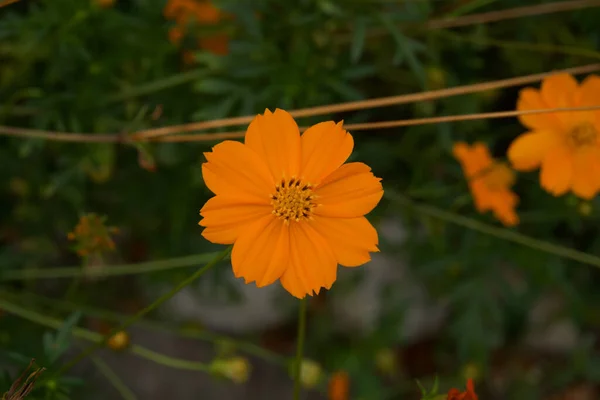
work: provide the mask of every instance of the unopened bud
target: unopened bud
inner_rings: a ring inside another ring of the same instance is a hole
[[[125,349],[129,346],[130,341],[129,334],[125,331],[119,331],[113,335],[109,338],[107,342],[107,346],[113,350],[117,351],[121,351]]]
[[[248,380],[250,373],[250,365],[247,359],[240,357],[230,357],[232,358],[220,359],[216,359],[211,363],[210,368],[212,372],[220,376],[227,378],[236,383],[240,384],[245,382]]]

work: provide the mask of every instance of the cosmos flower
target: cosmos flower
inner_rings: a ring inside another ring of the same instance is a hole
[[[353,137],[342,128],[342,123],[324,122],[312,126],[301,135],[298,126],[290,114],[278,109],[258,116],[250,123],[245,136],[245,142],[224,141],[205,154],[207,161],[202,167],[204,180],[207,186],[216,196],[208,200],[199,213],[203,218],[199,224],[205,228],[201,234],[212,243],[233,244],[232,261],[234,275],[262,287],[279,280],[285,289],[299,299],[319,292],[321,288],[329,289],[336,279],[338,264],[349,267],[355,267],[370,261],[370,252],[378,252],[378,233],[364,216],[377,205],[384,193],[379,178],[375,177],[368,166],[359,162],[344,164],[353,149]]]
[[[521,171],[530,171],[540,168],[540,183],[544,189],[555,196],[559,196],[571,191],[577,196],[584,199],[592,199],[600,190],[600,110],[567,112],[522,115],[518,118],[530,131],[521,135],[511,144],[507,155],[514,168]],[[521,90],[517,105],[517,110],[595,106],[600,106],[600,77],[595,75],[588,76],[580,85],[571,75],[565,74],[551,75],[543,81],[540,90],[529,88]]]
[[[491,156],[487,147],[482,143],[476,143],[471,146],[462,142],[454,144],[453,155],[460,163],[468,182],[477,210],[481,213],[492,211],[497,219],[507,226],[515,226],[519,221],[515,208],[519,199],[511,190],[515,180],[514,172],[506,164],[495,161]]]

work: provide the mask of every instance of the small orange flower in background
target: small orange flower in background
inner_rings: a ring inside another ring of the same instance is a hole
[[[340,371],[333,373],[330,379],[328,387],[328,400],[348,400],[349,396],[350,382],[348,374],[344,371]]]
[[[512,192],[511,188],[515,181],[514,172],[505,164],[494,160],[491,156],[487,147],[482,143],[476,143],[472,146],[462,142],[454,144],[453,153],[454,157],[459,161],[469,184],[476,208],[481,213],[492,211],[497,219],[507,226],[514,226],[520,221],[514,210],[519,200],[517,195]]]
[[[600,110],[589,111],[567,112],[523,115],[519,116],[520,122],[531,130],[518,137],[511,145],[508,151],[508,157],[515,169],[522,171],[529,171],[540,168],[540,180],[542,188],[557,197],[571,191],[577,196],[584,199],[592,199],[600,190]],[[547,77],[542,83],[541,89],[526,88],[521,91],[517,105],[517,111],[537,109],[593,106],[600,106],[600,77],[595,75],[588,76],[580,85],[570,74],[558,74]]]
[[[462,392],[454,388],[450,389],[447,395],[447,400],[478,400],[478,396],[475,392],[473,379],[468,379],[466,386],[466,391]]]
[[[218,24],[228,16],[217,8],[209,0],[169,0],[163,11],[165,18],[176,21],[177,25],[169,31],[169,40],[178,46],[185,34],[185,28],[188,23],[193,22],[205,26],[213,26]],[[217,33],[213,35],[200,37],[197,41],[199,48],[206,50],[218,55],[224,55],[228,53],[229,38],[227,34]]]
[[[118,228],[114,227],[107,227],[105,224],[105,218],[92,213],[85,215],[81,216],[77,224],[72,232],[68,233],[67,238],[71,241],[75,242],[75,250],[79,256],[84,257],[92,255],[97,255],[109,251],[115,250],[115,244],[111,235],[118,233]]]
[[[329,289],[336,279],[338,264],[349,267],[361,266],[370,260],[370,252],[378,252],[378,233],[364,216],[377,205],[384,193],[379,178],[375,177],[368,166],[359,162],[344,164],[352,152],[354,143],[351,135],[343,129],[342,123],[324,122],[312,126],[301,135],[297,124],[288,112],[278,109],[255,117],[246,131],[245,142],[225,141],[213,147],[212,152],[205,153],[207,161],[201,166],[205,183],[216,196],[208,200],[199,213],[203,218],[199,224],[205,227],[201,235],[213,243],[234,244],[231,258],[234,274],[261,287],[280,281],[284,288],[298,299],[319,292],[321,288]]]

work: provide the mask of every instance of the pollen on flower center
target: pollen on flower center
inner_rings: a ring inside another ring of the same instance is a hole
[[[585,123],[577,126],[569,132],[568,139],[570,144],[574,147],[580,147],[596,143],[598,136],[598,132],[592,124],[588,123]]]
[[[314,200],[315,197],[310,183],[303,183],[300,179],[292,178],[286,181],[284,178],[275,188],[275,192],[271,196],[273,209],[272,213],[289,224],[289,220],[299,221],[302,219],[310,219],[312,215],[312,211],[316,204]]]
[[[514,172],[506,165],[502,163],[494,163],[490,168],[483,178],[486,184],[490,189],[494,190],[501,189],[505,189],[513,184],[515,180]]]

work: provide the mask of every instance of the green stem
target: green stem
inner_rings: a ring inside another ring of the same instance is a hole
[[[142,317],[155,309],[171,298],[181,290],[189,285],[227,256],[231,250],[231,246],[228,246],[225,250],[218,255],[211,261],[197,271],[154,302],[126,320],[121,326],[112,330],[109,334],[104,337],[102,341],[90,346],[62,367],[56,374],[60,374],[64,373],[98,349],[104,346],[106,342],[114,333],[125,329],[136,322]]]
[[[305,296],[300,302],[298,318],[297,345],[295,364],[294,373],[294,400],[300,400],[301,384],[301,367],[303,359],[303,350],[305,337],[306,315],[306,307],[307,301]]]
[[[479,45],[484,45],[516,50],[529,51],[552,54],[559,54],[583,57],[597,60],[600,59],[600,53],[590,49],[562,46],[547,44],[539,44],[515,41],[499,40],[491,38],[481,37],[473,37],[467,36],[448,30],[432,31],[435,35],[452,40]]]
[[[123,90],[122,92],[111,96],[104,100],[103,104],[108,104],[128,99],[134,97],[145,95],[183,84],[200,78],[207,75],[207,71],[198,69],[174,75],[152,82],[128,89]]]
[[[135,395],[120,378],[100,357],[91,354],[90,358],[97,368],[113,386],[119,393],[124,400],[137,400],[137,397]]]
[[[240,350],[264,359],[271,362],[282,365],[286,363],[286,358],[278,354],[265,349],[251,342],[239,340],[230,337],[209,332],[187,330],[187,329],[169,325],[162,323],[145,319],[139,319],[135,324],[147,329],[176,335],[193,339],[197,339],[215,343],[222,341],[227,341],[232,343]],[[25,301],[43,306],[47,306],[52,309],[68,312],[80,311],[84,315],[90,316],[113,322],[120,322],[126,320],[130,316],[124,314],[83,305],[75,304],[68,301],[60,300],[38,295],[33,293],[21,293],[5,292],[11,300],[21,304]]]
[[[147,348],[137,345],[132,345],[130,349],[131,352],[144,358],[155,362],[162,365],[177,369],[196,371],[210,372],[210,366],[200,363],[176,358],[170,357]]]
[[[114,265],[103,268],[84,270],[80,266],[76,267],[46,268],[19,270],[11,270],[0,273],[0,281],[32,280],[41,279],[73,278],[78,277],[108,277],[148,273],[162,271],[179,268],[195,266],[199,264],[208,262],[220,253],[210,253],[198,254],[175,258],[134,264]]]
[[[422,214],[436,218],[476,231],[524,246],[550,254],[573,260],[581,263],[591,265],[600,268],[600,257],[537,239],[503,228],[497,227],[477,221],[473,219],[445,211],[441,209],[428,205],[418,204],[401,194],[395,193],[388,189],[385,193],[385,197],[402,204]]]
[[[132,345],[127,349],[132,353],[144,358],[162,365],[180,369],[199,371],[209,371],[209,366],[203,363],[185,360],[172,357],[159,353],[138,345]],[[5,311],[37,324],[57,330],[63,329],[64,321],[47,316],[24,308],[16,304],[9,302],[0,297],[0,308]],[[104,335],[79,327],[72,327],[71,334],[75,337],[87,340],[96,343],[103,343],[105,339]]]

